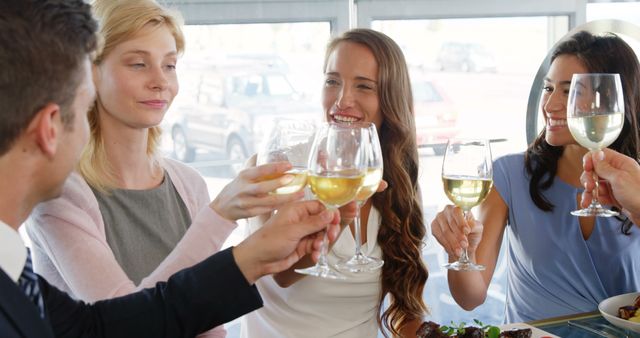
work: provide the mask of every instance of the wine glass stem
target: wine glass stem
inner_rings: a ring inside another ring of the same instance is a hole
[[[463,247],[465,248],[462,248],[462,252],[458,260],[458,262],[465,263],[470,263],[470,258],[469,260],[468,254],[467,247]],[[463,211],[464,219],[467,220],[468,220],[469,212],[471,211],[465,210]],[[467,238],[467,242],[468,244],[468,240]]]
[[[321,253],[318,259],[318,265],[323,266],[328,266],[327,254],[328,250],[328,239],[327,230],[326,228],[323,235],[323,239],[321,245]]]
[[[361,250],[362,243],[361,236],[361,223],[360,214],[362,202],[360,201],[356,201],[356,206],[354,224],[354,231],[355,241],[356,251],[355,255],[357,256],[361,256],[362,255]]]
[[[594,171],[593,170],[592,174],[594,181],[594,189],[592,192],[593,197],[591,205],[593,207],[595,207],[599,205],[598,197],[599,183],[599,178],[596,172]]]

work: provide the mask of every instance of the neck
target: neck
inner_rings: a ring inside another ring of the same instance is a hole
[[[582,157],[589,151],[587,149],[577,145],[567,145],[564,149],[563,153],[558,162],[558,170],[556,175],[566,182],[576,187],[582,187],[580,180],[580,176],[583,171]]]
[[[42,187],[44,186],[34,171],[40,167],[41,163],[37,163],[29,162],[28,156],[13,151],[1,157],[0,158],[0,193],[0,220],[8,225],[17,231],[20,225],[26,220],[33,209],[38,203],[46,199],[45,193]]]
[[[101,118],[100,124],[104,142],[105,151],[111,167],[118,180],[117,184],[118,188],[139,190],[152,188],[160,184],[162,180],[163,172],[151,156],[147,152],[149,128],[134,128],[124,125],[120,122],[113,119],[105,118]],[[108,114],[101,114],[102,117]]]

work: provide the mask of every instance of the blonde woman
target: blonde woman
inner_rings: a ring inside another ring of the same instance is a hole
[[[256,182],[258,177],[288,170],[290,164],[280,163],[245,170],[211,202],[203,179],[192,169],[178,162],[162,157],[158,149],[160,134],[159,125],[178,91],[176,67],[178,57],[185,47],[178,17],[151,0],[98,0],[93,3],[95,16],[100,22],[104,48],[96,57],[93,66],[93,77],[97,95],[95,104],[88,116],[91,130],[90,140],[81,157],[78,171],[67,180],[61,198],[38,206],[27,230],[33,242],[34,265],[37,271],[54,285],[80,299],[91,302],[131,293],[166,279],[177,271],[197,263],[218,250],[236,225],[235,220],[270,211],[275,207],[299,199],[301,195],[271,196],[266,193],[283,184],[289,177],[263,182]],[[210,332],[210,336],[222,337],[226,334],[221,327]]]
[[[345,123],[352,121],[371,122],[377,126],[383,155],[384,167],[383,179],[389,184],[387,189],[374,195],[362,206],[361,215],[363,252],[370,256],[384,259],[384,267],[374,273],[349,274],[347,280],[332,280],[296,274],[293,269],[312,265],[311,259],[301,260],[292,269],[257,282],[266,307],[244,316],[243,337],[375,337],[380,329],[385,335],[414,337],[427,309],[421,296],[429,273],[421,260],[421,246],[425,231],[417,183],[418,159],[411,87],[406,62],[398,45],[386,35],[369,29],[354,29],[331,41],[326,52],[324,70],[325,77],[322,94],[326,121]],[[343,231],[328,254],[330,263],[352,256],[355,251],[354,232],[352,226]],[[390,301],[387,308],[382,305],[388,295]]]

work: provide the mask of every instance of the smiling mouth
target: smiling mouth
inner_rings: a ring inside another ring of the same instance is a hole
[[[359,121],[361,119],[354,117],[350,116],[340,115],[334,114],[336,115],[332,115],[332,119],[337,122],[344,123],[351,123]]]
[[[558,127],[567,126],[567,120],[565,119],[553,119],[549,118],[547,121],[547,126],[550,127]]]

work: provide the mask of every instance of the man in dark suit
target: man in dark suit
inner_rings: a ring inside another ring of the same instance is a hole
[[[190,337],[263,306],[254,282],[262,276],[287,269],[301,257],[310,253],[317,258],[321,240],[317,233],[330,223],[329,237],[334,240],[339,230],[337,213],[328,211],[316,201],[299,202],[282,209],[263,227],[236,247],[221,252],[192,267],[177,273],[166,282],[134,294],[89,305],[72,299],[32,272],[28,253],[17,232],[36,204],[59,195],[64,181],[74,167],[88,138],[87,111],[95,96],[91,75],[89,56],[96,47],[96,24],[91,16],[89,6],[81,0],[0,0],[0,338],[25,337],[41,338],[56,337]]]

